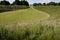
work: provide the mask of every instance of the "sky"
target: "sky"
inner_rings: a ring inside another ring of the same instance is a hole
[[[28,4],[39,3],[47,3],[52,1],[56,2],[60,2],[60,0],[26,0],[30,3]],[[9,1],[11,3],[15,0],[6,0]]]

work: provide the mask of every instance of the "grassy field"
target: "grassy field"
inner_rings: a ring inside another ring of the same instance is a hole
[[[60,11],[60,6],[35,6],[34,8],[41,11],[48,13],[50,16],[51,14],[51,18],[60,18],[60,13],[59,9]]]
[[[9,11],[9,12],[0,13],[0,40],[60,40],[60,24],[58,23],[60,21],[56,22],[55,20],[52,20],[53,21],[49,20],[50,17],[52,18],[54,16],[54,18],[59,18],[59,11],[57,11],[57,15],[56,12],[53,11],[59,9],[59,7],[57,7],[57,9],[56,9],[56,7],[53,7],[53,6],[49,8],[49,7],[47,8],[47,6],[45,7],[44,6],[38,6],[38,7],[37,6],[33,8],[33,7],[27,9],[23,9],[23,10]],[[27,25],[24,25],[24,24],[28,23]],[[36,10],[37,8],[38,10]],[[34,24],[32,24],[33,22]],[[36,23],[38,23],[37,25]],[[36,8],[34,9],[34,8]],[[50,14],[50,13],[52,13]],[[39,8],[39,9],[38,8]],[[49,9],[49,10],[48,9]],[[55,14],[54,14],[55,13]],[[22,23],[23,23],[23,24]],[[22,24],[22,25],[21,25]]]
[[[49,18],[48,17],[47,13],[41,12],[39,12],[31,8],[28,9],[20,10],[7,12],[1,13],[0,14],[0,23],[7,23],[11,22],[9,23],[13,22],[11,23],[16,22],[21,22],[19,23],[23,22],[26,23],[24,22],[29,22],[27,23],[32,22],[36,22],[42,20]]]

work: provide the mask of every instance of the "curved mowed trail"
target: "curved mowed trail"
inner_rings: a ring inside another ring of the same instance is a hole
[[[0,13],[0,23],[12,23],[17,22],[21,24],[23,23],[27,24],[25,23],[37,23],[41,21],[39,20],[44,20],[48,18],[50,16],[46,13],[41,11],[39,11],[33,8],[30,8],[22,10],[12,11],[8,12]]]

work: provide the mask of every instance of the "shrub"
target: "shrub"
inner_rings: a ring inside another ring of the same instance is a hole
[[[21,5],[23,6],[15,5],[10,5],[4,6],[6,5],[0,5],[0,14],[1,12],[12,11],[21,9],[25,9],[29,8],[29,6],[25,6]]]

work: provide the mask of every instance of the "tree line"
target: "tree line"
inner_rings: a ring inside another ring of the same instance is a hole
[[[33,6],[38,6],[36,5],[40,6],[38,5],[45,6],[60,6],[60,2],[56,3],[57,2],[51,2],[47,3],[34,3]]]
[[[2,0],[4,1],[0,1],[0,5],[21,5],[29,6],[29,3],[27,1],[23,0],[19,1],[20,0],[16,0],[11,4],[10,3],[10,2],[6,0]]]

